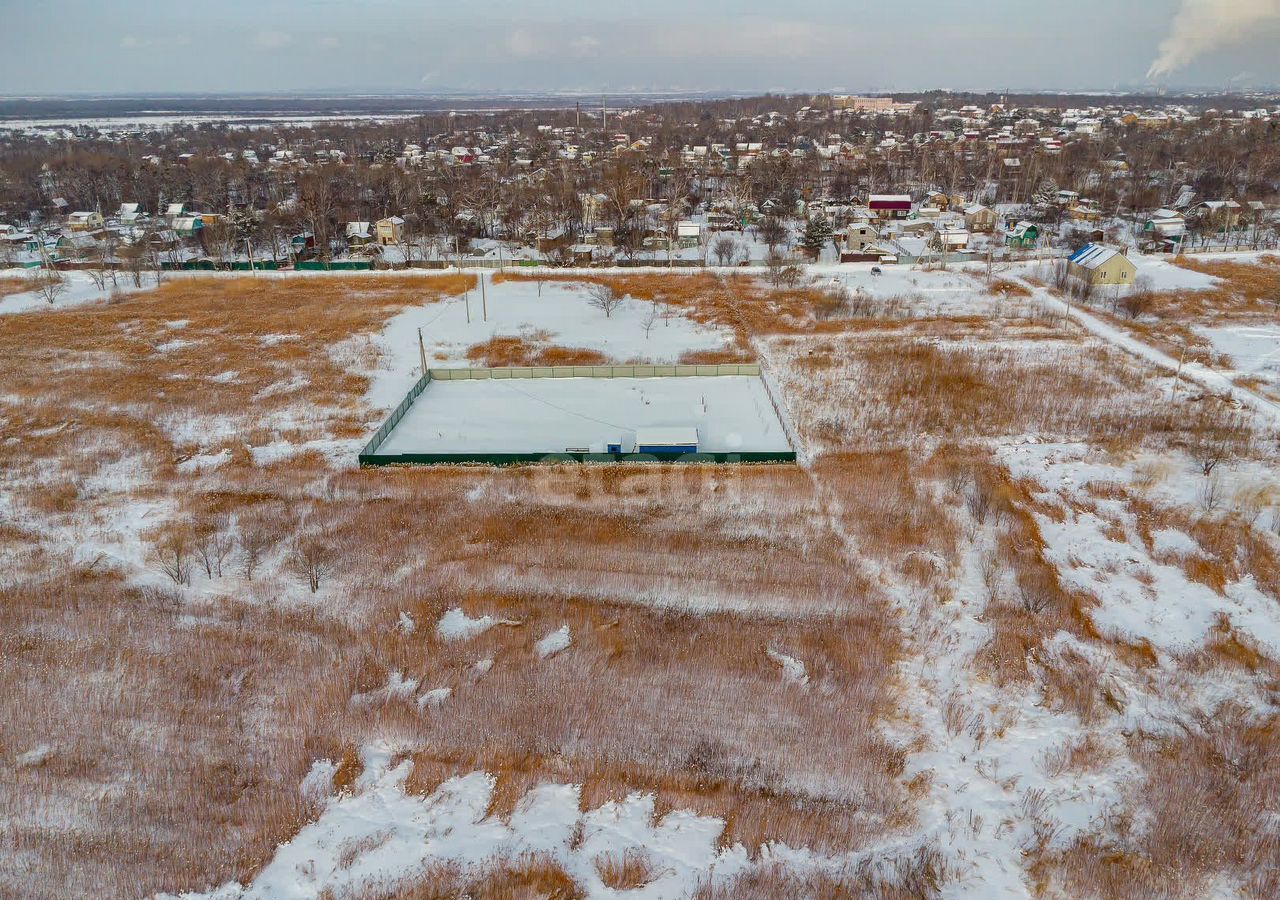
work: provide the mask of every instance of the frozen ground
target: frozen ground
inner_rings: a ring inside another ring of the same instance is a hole
[[[791,449],[761,379],[749,376],[720,377],[523,379],[432,382],[378,450],[382,454],[482,452],[563,452],[570,448],[590,448],[594,452],[604,452],[605,444],[633,438],[636,429],[659,426],[692,426],[698,429],[701,450],[712,452],[783,451]]]
[[[1280,326],[1263,324],[1243,325],[1197,328],[1196,331],[1210,341],[1215,352],[1225,356],[1235,374],[1257,379],[1273,384],[1280,378]]]
[[[125,293],[136,289],[125,285],[126,278],[120,277],[115,288],[108,282],[105,289],[99,289],[85,272],[64,272],[66,289],[51,305],[35,290],[13,294],[0,298],[0,314],[47,310],[56,310],[98,302],[105,302],[113,292]],[[30,271],[22,272],[18,270],[0,270],[0,274],[8,276],[12,274],[30,278]]]

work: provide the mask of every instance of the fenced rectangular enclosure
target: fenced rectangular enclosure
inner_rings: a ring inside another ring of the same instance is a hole
[[[791,462],[796,457],[780,410],[757,364],[686,366],[599,366],[432,369],[417,383],[360,454],[361,465],[456,463],[508,464],[554,460],[610,461]]]

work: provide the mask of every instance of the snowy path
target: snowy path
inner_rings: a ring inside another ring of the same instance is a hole
[[[1195,362],[1180,362],[1168,354],[1140,340],[1083,309],[1058,297],[1045,288],[1023,281],[1045,305],[1068,315],[1088,331],[1101,339],[1170,373],[1179,373],[1184,377],[1215,393],[1228,396],[1253,409],[1280,426],[1280,405],[1253,391],[1234,384],[1228,376],[1214,369]]]
[[[1048,834],[1061,844],[1087,829],[1119,795],[1119,787],[1111,778],[1049,777],[1039,762],[1080,730],[1077,719],[1045,710],[1037,691],[1000,688],[977,673],[975,659],[990,638],[990,629],[982,620],[989,598],[980,573],[980,557],[994,548],[994,536],[985,528],[963,549],[958,570],[950,575],[957,588],[948,603],[905,584],[897,574],[861,553],[857,539],[844,525],[841,503],[808,467],[824,511],[850,565],[864,567],[873,583],[883,584],[895,609],[905,651],[897,668],[902,722],[891,727],[902,744],[920,745],[908,758],[903,780],[926,777],[929,791],[918,801],[916,826],[894,846],[892,838],[874,849],[881,857],[934,845],[942,852],[949,870],[941,893],[945,897],[967,897],[977,891],[990,898],[1028,898],[1035,894],[1025,863],[1027,850]]]

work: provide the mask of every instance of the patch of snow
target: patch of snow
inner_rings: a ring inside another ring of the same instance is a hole
[[[571,644],[570,627],[566,624],[542,638],[535,644],[535,651],[540,658],[546,659],[568,648]]]
[[[291,442],[283,440],[278,440],[268,444],[249,448],[250,455],[256,466],[268,466],[292,458],[300,452],[300,448]]]
[[[51,305],[34,290],[13,294],[0,298],[0,315],[11,313],[53,311],[97,303],[104,303],[114,294],[127,294],[152,288],[137,289],[120,283],[115,287],[108,285],[101,289],[96,286],[87,272],[67,272],[63,274],[66,290]]]
[[[543,853],[562,867],[589,898],[616,896],[600,877],[596,860],[638,851],[649,861],[655,877],[647,884],[626,894],[639,900],[675,900],[692,896],[700,884],[710,879],[722,884],[752,866],[743,846],[719,847],[724,821],[679,809],[657,818],[654,796],[637,793],[582,813],[580,785],[542,784],[523,795],[507,821],[487,815],[497,780],[484,771],[449,778],[428,796],[405,793],[404,785],[413,767],[410,760],[391,766],[394,750],[379,744],[362,750],[363,773],[354,793],[331,797],[318,820],[303,827],[245,887],[232,882],[210,892],[178,894],[184,900],[312,900],[322,895],[348,896],[371,883],[389,884],[411,878],[429,863],[457,863],[472,866]]]
[[[309,379],[302,375],[296,375],[283,381],[273,383],[256,392],[254,396],[255,400],[286,394],[294,393],[307,387],[310,383]]]
[[[1161,554],[1169,554],[1181,556],[1194,556],[1201,555],[1202,551],[1197,542],[1183,531],[1176,529],[1163,529],[1152,533],[1152,543],[1154,551]]]
[[[300,340],[300,335],[291,333],[279,333],[263,335],[258,338],[258,343],[264,347],[270,347],[278,345],[282,343]]]
[[[468,617],[460,607],[454,607],[445,612],[437,624],[436,632],[439,638],[446,641],[456,641],[469,639],[483,633],[496,624],[496,620],[490,616],[486,615],[475,618]]]
[[[215,470],[231,460],[231,451],[226,448],[216,453],[208,454],[198,454],[178,463],[176,467],[178,471],[189,474]]]
[[[808,684],[809,679],[804,662],[796,658],[771,649],[767,651],[768,657],[780,666],[783,676],[786,680],[796,684],[803,685]]]
[[[1215,352],[1227,358],[1234,374],[1272,383],[1280,382],[1280,326],[1265,324],[1251,324],[1208,327],[1199,327],[1194,330],[1209,340]]]
[[[321,803],[325,802],[333,792],[333,779],[339,767],[332,761],[327,759],[316,760],[302,781],[299,788],[300,795],[309,802]]]
[[[40,766],[53,755],[53,747],[49,744],[41,744],[25,752],[18,754],[15,758],[15,767],[20,768],[30,768]]]
[[[421,709],[440,707],[444,702],[452,693],[452,689],[448,687],[440,687],[425,692],[416,699],[417,706]]]
[[[478,293],[473,290],[470,300],[470,323],[462,297],[411,308],[392,318],[375,342],[382,353],[366,399],[377,408],[393,408],[421,374],[417,329],[423,328],[429,367],[462,367],[474,365],[466,356],[468,349],[497,337],[519,337],[533,345],[583,348],[600,352],[611,362],[675,363],[686,352],[719,350],[729,345],[734,337],[729,329],[697,323],[673,307],[659,307],[663,314],[646,335],[643,325],[652,305],[647,301],[627,300],[608,317],[590,306],[584,285],[551,281],[543,282],[540,296],[537,282],[509,281],[486,284],[488,320],[483,319]]]
[[[378,705],[383,704],[396,700],[407,700],[415,694],[421,681],[414,679],[405,678],[399,670],[393,670],[389,673],[387,684],[380,688],[364,693],[353,695],[350,700],[351,705],[357,707]]]

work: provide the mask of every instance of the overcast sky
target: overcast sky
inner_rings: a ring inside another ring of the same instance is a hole
[[[1018,0],[858,0],[793,2],[750,0],[474,0],[206,0],[197,3],[147,0],[0,0],[0,94],[324,90],[694,90],[868,90],[1045,88],[1100,89],[1141,85],[1181,5],[1253,4],[1280,9],[1280,0],[1071,0],[1065,3]],[[1280,85],[1280,18],[1261,15],[1225,46],[1210,47],[1168,79],[1175,85]]]

